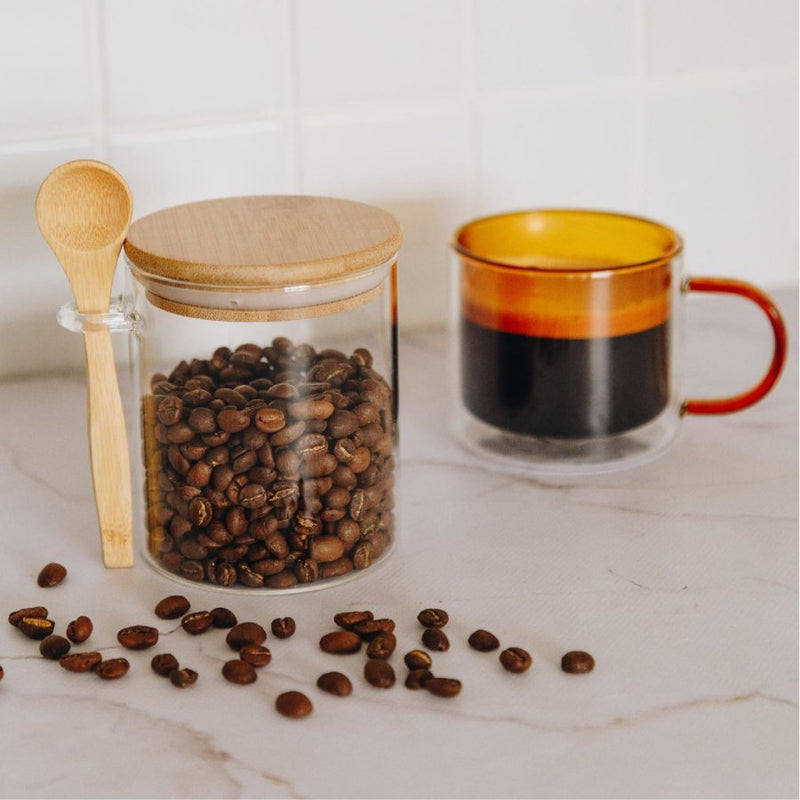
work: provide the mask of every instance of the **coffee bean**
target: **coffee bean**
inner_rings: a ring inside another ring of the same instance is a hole
[[[179,668],[179,663],[175,656],[169,653],[156,654],[151,661],[151,667],[154,672],[160,676],[165,677],[169,677],[170,673]]]
[[[395,628],[395,624],[393,620],[387,618],[379,619],[367,620],[357,623],[352,626],[352,631],[365,640],[370,640],[380,633],[392,633]]]
[[[349,611],[337,613],[334,617],[335,624],[345,629],[350,630],[356,624],[374,619],[372,611]]]
[[[94,668],[94,672],[101,678],[107,680],[113,680],[123,677],[129,670],[130,664],[126,658],[113,658],[112,659],[104,660],[98,663]]]
[[[18,628],[20,621],[24,618],[40,618],[45,619],[48,615],[48,610],[44,607],[39,606],[35,607],[24,608],[11,612],[8,617],[9,624]]]
[[[420,612],[417,616],[418,621],[426,628],[442,628],[448,623],[449,619],[448,613],[441,609],[433,608],[427,608]]]
[[[272,619],[271,628],[273,635],[281,639],[286,639],[291,637],[296,631],[296,624],[293,618],[288,617]]]
[[[575,674],[580,674],[587,673],[593,670],[595,663],[594,658],[588,653],[584,651],[570,651],[562,656],[561,663],[561,667],[564,672]]]
[[[222,668],[222,673],[226,680],[233,683],[241,685],[251,684],[257,680],[257,673],[252,665],[240,659],[226,661]]]
[[[253,423],[258,430],[268,434],[273,434],[283,429],[286,425],[286,419],[283,411],[278,408],[264,407],[257,410],[253,417]]]
[[[371,659],[366,662],[364,669],[364,675],[369,684],[377,688],[389,688],[394,685],[396,678],[393,668],[386,660]]]
[[[267,637],[266,631],[258,623],[252,622],[242,622],[233,627],[226,636],[226,642],[233,650],[240,651],[242,647],[253,644],[258,645],[263,644]]]
[[[317,686],[327,693],[342,697],[350,695],[352,691],[352,686],[351,682],[347,676],[339,672],[334,671],[321,674],[317,681]]]
[[[30,638],[40,640],[53,633],[55,624],[52,620],[38,617],[24,617],[19,620],[16,627],[24,634]]]
[[[4,676],[4,671],[2,666],[0,666],[0,680],[2,680]]]
[[[519,647],[511,647],[502,651],[499,657],[502,666],[508,671],[514,673],[521,673],[526,671],[532,664],[532,659],[529,653],[525,650]]]
[[[394,651],[397,643],[395,635],[390,632],[380,632],[369,642],[366,653],[369,658],[376,659],[386,659],[390,657]]]
[[[499,648],[500,644],[499,640],[491,632],[481,629],[473,632],[468,639],[468,643],[472,648],[481,652],[487,652],[495,650]]]
[[[239,658],[254,667],[262,667],[268,665],[271,660],[271,653],[269,649],[261,645],[250,644],[243,647],[239,652]]]
[[[179,595],[172,595],[162,599],[155,607],[155,615],[162,619],[175,619],[181,617],[187,613],[190,607],[190,603],[186,597]]]
[[[168,676],[171,683],[178,688],[185,688],[194,684],[198,678],[198,673],[192,669],[186,668],[179,668],[171,671]]]
[[[441,652],[449,650],[450,644],[447,636],[440,628],[427,628],[422,635],[422,643],[430,650]]]
[[[238,621],[234,613],[225,607],[216,607],[211,610],[213,628],[228,629],[232,628],[238,624]]]
[[[355,653],[361,648],[362,642],[361,638],[356,634],[351,631],[343,630],[329,633],[325,635],[320,639],[319,644],[320,649],[324,652],[338,655]]]
[[[337,537],[333,535],[322,535],[313,537],[310,543],[309,551],[311,558],[319,562],[332,562],[342,557],[345,546],[343,542]]]
[[[61,583],[65,578],[67,574],[66,568],[62,565],[55,562],[51,562],[44,566],[38,575],[37,582],[40,587],[47,588],[53,587]]]
[[[185,615],[181,621],[181,627],[188,633],[192,635],[198,635],[203,633],[212,627],[214,620],[213,614],[209,611],[202,610],[202,611],[191,612]]]
[[[463,685],[458,679],[433,677],[426,680],[423,687],[430,693],[439,697],[450,698],[459,694]]]
[[[404,662],[410,670],[427,670],[431,668],[432,664],[432,660],[429,654],[421,650],[413,650],[406,653],[404,657]]]
[[[91,635],[93,631],[93,624],[89,617],[85,616],[79,616],[68,624],[66,630],[66,634],[69,640],[74,643],[81,643],[87,640]]]
[[[60,666],[65,669],[72,672],[87,672],[93,670],[102,661],[102,657],[101,653],[93,651],[74,653],[62,656],[59,661]]]
[[[165,396],[159,402],[157,408],[156,415],[159,421],[165,426],[173,425],[181,419],[183,408],[183,402],[180,397],[174,396]]]
[[[296,691],[289,691],[281,694],[277,697],[275,705],[278,712],[284,716],[291,718],[301,718],[307,716],[313,712],[313,705],[307,696],[300,692]]]
[[[425,687],[427,681],[433,678],[433,674],[429,669],[421,668],[417,668],[409,671],[405,681],[405,686],[410,689],[414,690],[418,690]]]
[[[134,650],[146,649],[153,646],[158,642],[159,634],[158,630],[150,626],[142,625],[134,625],[122,629],[118,632],[117,637],[118,642],[124,647]]]
[[[39,650],[42,656],[49,659],[56,660],[67,654],[71,647],[69,640],[62,636],[55,634],[51,634],[40,641]]]

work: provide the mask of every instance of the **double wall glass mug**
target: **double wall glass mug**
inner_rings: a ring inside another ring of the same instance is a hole
[[[648,219],[606,212],[575,210],[535,210],[484,217],[468,223],[455,232],[453,240],[455,289],[454,360],[457,366],[452,417],[455,436],[468,448],[513,471],[536,473],[592,473],[633,466],[654,458],[673,442],[683,414],[723,414],[748,407],[765,395],[779,377],[785,358],[786,336],[783,321],[773,302],[759,289],[747,283],[723,278],[682,277],[682,240],[674,230]],[[680,378],[681,305],[688,292],[712,292],[739,295],[756,303],[769,318],[774,337],[773,359],[758,385],[736,396],[712,400],[683,399]]]
[[[174,579],[230,590],[273,592],[301,591],[336,584],[362,573],[387,557],[395,537],[394,498],[397,403],[396,259],[402,237],[398,222],[384,210],[347,200],[300,196],[256,196],[203,201],[162,210],[133,222],[124,245],[131,289],[118,313],[109,315],[108,326],[131,331],[137,407],[141,423],[139,503],[147,560]],[[81,327],[73,314],[70,327]]]

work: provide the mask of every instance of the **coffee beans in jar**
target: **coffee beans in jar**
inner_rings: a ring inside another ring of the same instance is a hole
[[[143,398],[149,552],[163,568],[185,579],[238,588],[288,589],[366,569],[385,553],[394,535],[393,505],[395,418],[393,391],[385,378],[372,368],[372,355],[362,347],[349,354],[334,349],[319,349],[278,336],[266,348],[249,342],[232,350],[222,345],[207,358],[180,362],[168,373],[151,376],[151,393]]]

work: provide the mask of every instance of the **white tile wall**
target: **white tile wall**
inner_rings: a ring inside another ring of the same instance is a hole
[[[448,314],[448,237],[455,226],[474,215],[521,207],[564,205],[603,207],[654,216],[681,229],[687,240],[690,272],[740,276],[770,288],[797,284],[797,0],[414,0],[139,0],[0,0],[0,376],[44,369],[72,368],[82,363],[80,340],[57,327],[54,312],[69,294],[65,278],[38,233],[33,216],[35,191],[52,166],[75,157],[107,159],[127,177],[135,195],[135,216],[186,200],[243,193],[307,192],[343,196],[383,205],[397,215],[406,230],[400,275],[400,327],[443,322]]]

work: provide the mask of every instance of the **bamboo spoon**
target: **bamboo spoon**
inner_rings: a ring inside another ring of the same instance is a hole
[[[101,314],[109,311],[112,281],[121,247],[127,233],[132,213],[132,198],[128,185],[111,167],[98,161],[80,160],[63,164],[51,172],[41,186],[36,199],[36,216],[42,234],[66,273],[81,314]],[[131,481],[126,431],[114,361],[110,331],[106,326],[86,327],[84,334],[87,377],[87,405],[91,468],[101,539],[103,560],[106,567],[127,567],[133,564]]]

